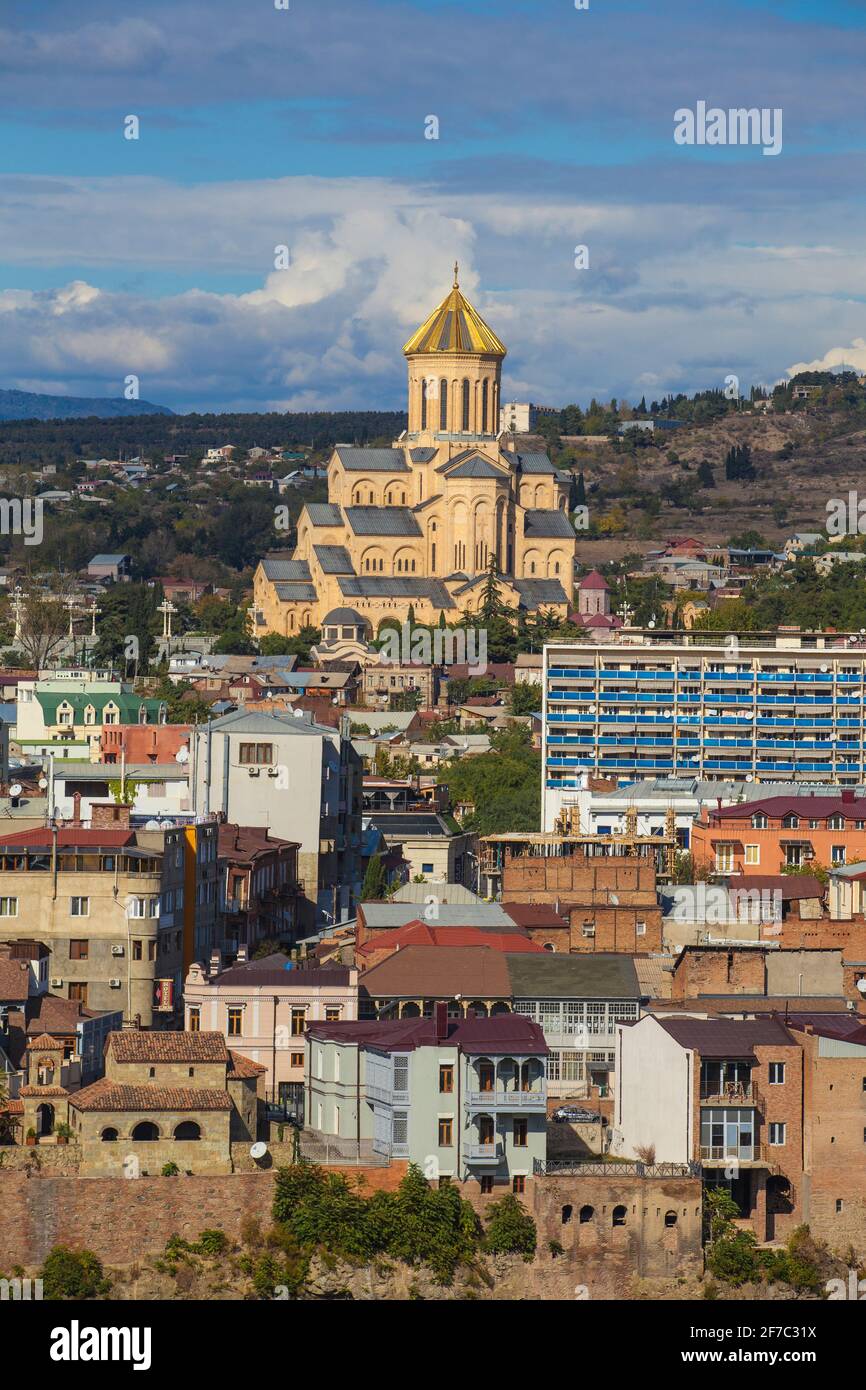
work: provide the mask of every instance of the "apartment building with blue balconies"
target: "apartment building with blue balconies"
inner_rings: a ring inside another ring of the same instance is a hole
[[[655,643],[610,645],[577,644],[545,646],[543,668],[543,829],[552,831],[561,810],[573,802],[582,774],[612,777],[625,784],[641,778],[680,776],[733,782],[778,781],[856,785],[864,779],[866,651],[839,637],[838,645],[809,649],[727,643],[714,646]]]

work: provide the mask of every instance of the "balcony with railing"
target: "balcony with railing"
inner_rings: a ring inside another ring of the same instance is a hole
[[[753,1108],[763,1115],[764,1109],[764,1100],[754,1080],[742,1080],[744,1081],[711,1082],[701,1083],[699,1099],[702,1106]]]
[[[398,1090],[367,1081],[365,1089],[367,1099],[386,1104],[404,1107],[408,1105],[410,1100],[410,1094],[408,1090]]]
[[[496,1164],[503,1158],[503,1148],[501,1142],[497,1141],[482,1143],[467,1143],[464,1150],[466,1161],[472,1164]]]
[[[465,1096],[465,1107],[471,1110],[490,1111],[546,1112],[547,1102],[547,1092],[546,1083],[540,1084],[536,1082],[531,1089],[495,1089],[475,1091],[468,1091]]]

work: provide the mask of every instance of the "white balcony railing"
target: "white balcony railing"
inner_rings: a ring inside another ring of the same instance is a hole
[[[466,1095],[465,1103],[468,1108],[488,1110],[523,1111],[530,1110],[545,1111],[547,1103],[547,1091],[545,1087],[529,1090],[509,1090],[469,1091]]]
[[[372,1100],[391,1105],[404,1106],[409,1103],[409,1091],[394,1089],[367,1082],[365,1089],[367,1098]]]
[[[502,1156],[502,1145],[496,1142],[489,1143],[467,1144],[465,1148],[466,1161],[470,1163],[497,1163]]]

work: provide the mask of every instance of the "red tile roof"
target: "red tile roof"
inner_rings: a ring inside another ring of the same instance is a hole
[[[510,999],[513,992],[505,954],[484,946],[413,946],[397,951],[365,972],[360,983],[370,998],[404,997],[447,998],[457,997],[487,999],[491,998]]]
[[[63,1044],[47,1033],[45,1031],[29,1040],[28,1047],[32,1050],[62,1050]]]
[[[266,1073],[268,1069],[264,1066],[232,1050],[229,1050],[230,1062],[228,1073],[228,1078],[250,1079]]]
[[[122,1063],[151,1062],[229,1062],[229,1052],[223,1034],[211,1031],[197,1032],[147,1032],[131,1030],[111,1032],[108,1037],[107,1044],[114,1061]]]
[[[30,968],[27,961],[14,959],[0,958],[0,1000],[7,1002],[19,1002],[27,999],[29,994]]]
[[[232,1102],[227,1092],[203,1088],[178,1088],[143,1085],[119,1085],[104,1078],[69,1096],[69,1104],[78,1110],[95,1112],[114,1111],[138,1112],[179,1111],[227,1111],[232,1109]]]
[[[486,947],[503,952],[537,952],[543,950],[542,946],[532,941],[520,932],[504,930],[500,932],[470,926],[440,927],[418,920],[392,930],[377,932],[372,940],[356,948],[356,954],[363,958],[384,951],[397,951],[410,946],[443,947]],[[558,926],[567,925],[558,918]]]

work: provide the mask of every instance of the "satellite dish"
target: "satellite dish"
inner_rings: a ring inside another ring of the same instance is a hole
[[[253,1143],[250,1149],[250,1157],[256,1161],[263,1159],[267,1154],[268,1150],[267,1145],[264,1141],[258,1141]]]
[[[182,746],[175,755],[175,760],[180,764],[185,764],[189,758],[189,751],[187,747]]]
[[[145,828],[148,830],[159,830],[163,827],[161,821],[157,819],[151,819],[146,822]]]
[[[747,774],[745,781],[751,783],[754,779],[752,774]]]
[[[827,664],[824,663],[820,665],[820,672],[826,673],[829,669]]]
[[[857,987],[858,991],[862,994],[866,994],[866,977],[861,977],[857,982]]]
[[[22,794],[23,788],[21,784],[16,782],[9,787],[9,795],[12,797],[18,797]]]
[[[48,780],[43,776],[38,779],[38,786],[40,790],[45,790],[48,786]]]

